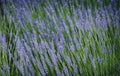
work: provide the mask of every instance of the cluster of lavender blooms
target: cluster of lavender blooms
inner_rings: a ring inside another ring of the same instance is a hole
[[[13,48],[6,49],[8,48],[6,47],[11,45],[7,45],[6,39],[4,34],[0,31],[0,53],[6,53],[7,50],[9,53],[8,52],[9,59],[13,58],[13,63],[23,76],[34,76],[36,75],[41,76],[52,75],[63,76],[76,75],[81,74],[79,75],[84,75],[84,73],[88,72],[92,69],[93,73],[88,73],[91,75],[99,75],[99,67],[97,66],[104,67],[108,67],[109,63],[110,62],[107,63],[109,55],[113,57],[112,61],[114,58],[114,46],[113,45],[112,49],[110,44],[106,44],[108,38],[105,33],[109,28],[107,27],[111,26],[115,27],[120,28],[119,23],[120,20],[118,16],[120,12],[120,10],[116,10],[115,12],[112,10],[107,9],[109,8],[102,8],[96,9],[93,13],[91,8],[86,9],[83,7],[79,6],[79,9],[77,9],[73,6],[74,7],[71,6],[72,11],[72,15],[70,15],[70,12],[67,4],[64,6],[58,7],[57,12],[56,11],[54,6],[50,4],[49,4],[44,8],[43,8],[37,4],[37,2],[30,8],[31,5],[26,5],[25,2],[24,3],[25,6],[22,5],[18,6],[19,5],[13,3],[12,8],[11,10],[14,11],[15,15],[11,14],[9,10],[5,10],[6,13],[9,19],[9,21],[13,21],[14,22],[15,30],[17,30],[14,41],[16,45],[14,53],[14,57],[11,52],[8,51]],[[1,75],[5,76],[10,74],[10,69],[11,67],[7,64],[5,62],[7,61],[1,60],[4,62],[0,63],[0,64],[4,63],[4,66],[0,65],[0,73]],[[34,19],[34,14],[37,13],[37,18]],[[34,7],[38,7],[37,8],[38,11],[35,11]],[[41,15],[42,14],[40,13],[45,14],[45,16]],[[111,64],[114,64],[114,62],[111,62]],[[106,69],[100,69],[104,71]],[[4,69],[1,68],[2,67],[4,67]],[[18,1],[20,0],[15,0]]]

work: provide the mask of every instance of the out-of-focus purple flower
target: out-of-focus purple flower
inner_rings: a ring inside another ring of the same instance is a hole
[[[68,27],[65,22],[66,21],[62,20],[62,25],[60,25],[64,27],[63,28],[67,31],[65,32],[69,33],[69,31]]]
[[[55,52],[54,51],[54,42],[52,40],[50,43],[50,49],[52,49],[53,51],[50,50],[50,52]]]
[[[9,60],[10,62],[13,57],[10,51],[10,49],[8,49],[8,52]]]
[[[70,49],[72,52],[76,49],[74,49],[74,44],[72,44],[70,45]]]
[[[3,47],[1,48],[5,51],[7,48],[6,39],[4,35],[0,32],[0,45],[1,45],[3,46],[0,46],[0,48]]]
[[[91,62],[93,59],[93,55],[91,54],[89,54],[89,58]]]
[[[89,7],[87,10],[89,15],[90,13],[91,15],[92,11]]]
[[[64,49],[63,45],[60,45],[59,43],[58,48],[58,49],[60,52],[64,50]]]
[[[83,62],[86,63],[86,56],[84,54]]]
[[[68,65],[71,65],[71,60],[69,56],[66,56],[66,60]]]
[[[33,32],[33,43],[36,50],[38,47],[37,36],[36,32],[35,31],[34,29]]]
[[[50,49],[47,51],[50,51],[51,58],[54,65],[55,66],[57,66],[57,57],[54,51],[55,50]]]
[[[102,1],[100,0],[96,0],[100,3]]]
[[[41,57],[41,61],[43,62],[40,62],[44,65],[42,65],[45,73],[48,73],[48,71],[45,61],[45,59],[42,55]],[[44,73],[43,72],[43,74],[44,74]]]
[[[48,57],[45,57],[45,60],[50,67],[51,69],[53,66],[53,65]]]
[[[63,69],[62,74],[62,76],[65,76],[64,71]]]
[[[119,33],[117,32],[115,32],[115,38],[117,39],[119,35]]]
[[[45,76],[44,68],[43,67],[39,59],[37,57],[36,61],[37,61],[36,65],[37,65],[42,75]]]
[[[80,50],[81,46],[79,40],[76,39],[78,38],[74,38],[74,41],[78,50]]]
[[[63,69],[66,75],[69,76],[69,72],[67,67],[65,65]]]
[[[81,46],[79,42],[76,42],[77,51],[78,50],[82,49],[81,48]]]
[[[10,68],[5,62],[4,65],[3,65],[5,70],[9,70]]]
[[[45,33],[44,32],[44,36],[47,40],[48,39],[50,38],[49,34]]]
[[[97,60],[100,64],[102,62],[102,58],[99,56],[97,56]]]
[[[39,49],[41,54],[43,54],[47,52],[46,48],[48,48],[48,43],[45,41],[41,40],[41,43],[39,45]],[[49,51],[48,50],[48,52],[49,52]]]
[[[55,67],[56,72],[57,76],[61,76],[61,73],[58,67]]]
[[[28,66],[31,76],[35,76],[34,70],[31,63],[29,61],[28,65],[29,64]]]
[[[106,50],[105,45],[102,45],[102,53],[105,54],[106,52]]]
[[[0,68],[0,71],[2,76],[6,76],[4,71]]]
[[[77,53],[76,58],[78,62],[78,64],[81,60],[79,55]]]
[[[31,48],[26,42],[23,42],[23,44],[25,49],[28,53],[32,53]]]
[[[9,65],[4,62],[3,63],[4,70],[6,70],[9,75],[10,73],[10,69]]]
[[[57,61],[60,61],[62,63],[61,57],[59,52],[58,54],[57,52]]]
[[[88,53],[88,48],[86,46],[84,49],[85,54],[87,55]]]
[[[88,39],[86,39],[86,43],[89,44],[90,42],[90,40]]]
[[[25,49],[20,39],[18,38],[16,42],[16,49],[18,53],[18,54],[22,59],[25,55]]]
[[[92,44],[92,48],[95,52],[96,48],[95,44]]]
[[[74,73],[78,74],[78,72],[77,65],[75,64],[73,64]]]

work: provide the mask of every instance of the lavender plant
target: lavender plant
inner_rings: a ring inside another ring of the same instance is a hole
[[[35,0],[33,3],[29,0],[24,1],[24,0],[19,1],[19,0],[14,1],[10,0],[12,1],[7,1],[7,5],[3,1],[4,9],[4,15],[0,17],[0,72],[0,76],[16,76],[14,75],[21,76],[80,76],[94,76],[92,75],[99,76],[103,75],[110,76],[116,76],[120,75],[120,67],[119,69],[120,63],[119,49],[120,45],[120,20],[118,15],[120,14],[119,2],[118,0],[112,1],[114,0],[92,0],[91,2],[87,0],[70,0],[67,2],[64,0],[59,1],[55,0],[51,1],[51,0],[48,1],[44,0],[43,1]],[[113,1],[114,5],[111,5]]]

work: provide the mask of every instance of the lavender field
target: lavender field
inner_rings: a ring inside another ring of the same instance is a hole
[[[119,76],[120,74],[120,17],[120,0],[0,0],[0,76]]]

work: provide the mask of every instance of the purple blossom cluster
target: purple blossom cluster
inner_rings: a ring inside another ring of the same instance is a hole
[[[49,4],[44,8],[43,8],[37,4],[37,0],[31,4],[29,0],[26,2],[23,0],[22,1],[16,0],[16,2],[20,4],[18,5],[13,3],[12,7],[15,14],[14,16],[7,10],[4,11],[9,14],[8,15],[9,21],[13,21],[15,25],[13,25],[17,31],[16,35],[15,36],[14,43],[16,44],[14,52],[15,56],[10,52],[13,48],[13,46],[11,42],[8,46],[7,44],[5,35],[0,31],[0,54],[5,53],[7,53],[4,51],[8,51],[8,55],[10,62],[12,58],[13,59],[13,63],[23,76],[33,76],[38,75],[44,76],[55,73],[58,76],[65,76],[81,74],[85,73],[83,66],[86,67],[88,65],[95,69],[99,68],[98,67],[97,64],[98,64],[103,67],[107,65],[102,64],[103,62],[107,62],[107,59],[109,56],[114,54],[115,45],[111,45],[106,43],[109,38],[107,37],[105,32],[109,31],[109,26],[120,28],[119,23],[120,19],[118,17],[120,10],[116,10],[116,11],[115,15],[113,10],[112,9],[110,13],[107,8],[102,8],[96,9],[93,13],[91,8],[86,9],[82,7],[82,9],[75,9],[75,6],[71,7],[71,8],[73,12],[71,16],[70,13],[71,15],[69,8],[66,3],[64,7],[60,7],[56,10],[60,13],[56,13],[56,11],[54,5]],[[5,73],[10,74],[10,69],[11,67],[2,60],[3,62],[0,62],[0,76],[1,74],[5,76]],[[34,14],[37,14],[37,18],[33,20]],[[13,34],[12,30],[10,33],[10,38],[12,38]],[[118,33],[115,33],[115,37],[118,38]],[[4,64],[2,67],[4,67],[4,69],[1,68],[2,63]],[[34,8],[38,9],[37,10],[36,12]],[[6,47],[10,46],[10,48]],[[100,0],[97,1],[100,2]],[[0,60],[2,59],[1,57]]]

